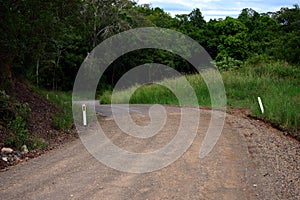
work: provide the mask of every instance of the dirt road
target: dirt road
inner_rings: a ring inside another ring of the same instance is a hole
[[[79,139],[69,143],[40,157],[10,168],[9,170],[0,173],[0,199],[142,199],[258,199],[299,199],[300,154],[299,149],[299,142],[285,137],[277,131],[260,122],[227,114],[225,127],[217,144],[209,155],[203,159],[199,159],[199,150],[210,121],[210,111],[201,109],[201,120],[197,135],[192,145],[184,155],[171,165],[160,170],[149,173],[137,174],[121,172],[110,168],[101,163],[89,154]],[[108,138],[115,144],[130,151],[143,152],[160,148],[174,137],[180,121],[180,113],[178,107],[168,107],[168,119],[166,125],[157,136],[144,140],[139,140],[124,134],[110,117],[101,118],[100,123]],[[144,125],[150,121],[146,112],[137,112],[132,114],[132,117],[137,124]]]

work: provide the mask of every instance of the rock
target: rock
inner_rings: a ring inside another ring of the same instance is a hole
[[[21,148],[21,153],[23,154],[27,154],[29,152],[27,146],[25,145],[24,144]]]
[[[19,158],[18,157],[15,161],[16,165],[17,164],[21,162],[23,161]]]
[[[9,163],[14,162],[15,158],[14,156],[10,154],[7,158],[8,162],[11,162]]]
[[[15,151],[15,155],[19,157],[22,155],[20,151]]]
[[[1,153],[5,154],[9,154],[13,153],[13,149],[9,148],[5,148],[5,147],[1,149]]]
[[[6,157],[2,157],[2,160],[6,162],[8,162],[8,158]]]

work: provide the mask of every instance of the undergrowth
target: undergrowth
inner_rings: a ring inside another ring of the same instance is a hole
[[[60,112],[56,113],[53,118],[52,123],[53,128],[57,129],[58,130],[62,130],[71,126],[73,122],[72,109],[72,99],[71,92],[55,91],[50,91],[31,86],[32,89],[36,92],[43,96],[43,97],[47,99],[59,108]]]

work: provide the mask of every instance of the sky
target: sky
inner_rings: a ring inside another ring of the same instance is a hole
[[[281,7],[293,7],[294,4],[300,4],[300,0],[135,0],[140,4],[151,4],[152,8],[158,7],[162,8],[166,12],[170,13],[173,17],[177,14],[189,14],[193,9],[198,8],[201,10],[202,14],[206,20],[213,19],[225,18],[226,16],[237,17],[240,13],[243,8],[251,8],[260,13],[263,13],[275,11],[279,11]]]

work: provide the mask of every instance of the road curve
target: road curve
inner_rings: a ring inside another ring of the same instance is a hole
[[[9,170],[0,173],[0,199],[14,199],[231,199],[259,199],[253,185],[257,179],[252,177],[255,172],[244,136],[238,128],[227,121],[225,125],[221,136],[217,144],[211,153],[203,159],[199,159],[199,151],[210,121],[210,110],[201,110],[201,119],[196,138],[185,154],[172,164],[160,170],[149,173],[137,174],[121,172],[106,166],[89,154],[79,139],[64,145],[59,148],[37,158],[10,168]],[[172,139],[180,121],[180,108],[171,106],[167,107],[168,120],[163,130],[157,135],[149,139],[141,140],[128,136],[121,131],[109,115],[109,111],[104,107],[95,108],[102,110],[106,116],[99,119],[102,128],[113,143],[129,151],[144,152],[160,148]],[[132,117],[137,124],[144,125],[150,121],[147,112],[149,106],[145,105],[141,106],[132,106]]]

